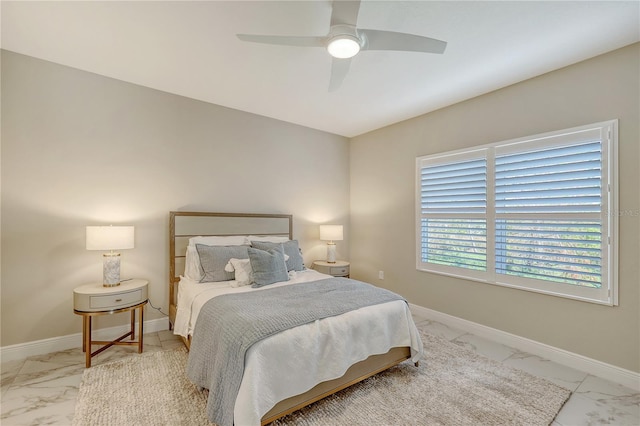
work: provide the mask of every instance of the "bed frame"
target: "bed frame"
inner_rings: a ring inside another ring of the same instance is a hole
[[[175,322],[177,307],[177,294],[180,276],[184,271],[186,252],[189,238],[196,236],[261,235],[281,235],[293,239],[293,215],[273,214],[226,213],[202,212],[187,212],[171,211],[170,216],[170,247],[169,312],[170,330]],[[395,347],[385,354],[373,355],[367,359],[352,365],[342,377],[321,383],[304,393],[281,401],[262,417],[261,424],[265,425],[306,406],[400,363],[410,358],[410,347]],[[184,343],[189,349],[191,340],[183,338]]]

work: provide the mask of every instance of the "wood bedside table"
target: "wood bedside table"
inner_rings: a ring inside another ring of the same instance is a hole
[[[335,277],[349,277],[350,273],[350,263],[345,261],[337,261],[333,263],[318,260],[313,262],[312,268],[319,272],[334,276]]]
[[[93,283],[80,286],[74,289],[74,313],[83,316],[83,350],[86,354],[86,368],[91,367],[91,358],[114,345],[138,345],[138,353],[143,353],[143,309],[148,301],[148,281],[143,279],[133,279],[122,281],[120,285],[111,287],[104,287],[102,283]],[[108,315],[131,311],[131,327],[129,332],[112,341],[92,341],[92,316]],[[135,342],[135,312],[137,308],[139,312],[138,340]],[[92,344],[104,345],[92,353],[91,349]],[[131,341],[123,342],[121,341],[130,335]]]

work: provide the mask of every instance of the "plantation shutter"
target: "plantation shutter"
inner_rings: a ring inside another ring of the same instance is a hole
[[[419,246],[421,263],[447,271],[449,267],[480,271],[487,271],[487,236],[486,223],[487,191],[487,161],[484,151],[469,155],[448,157],[429,161],[424,161],[420,168],[420,203],[421,229]]]
[[[506,155],[496,156],[495,168],[496,213],[570,213],[574,212],[597,213],[601,212],[601,198],[602,151],[600,141],[570,146],[550,148]]]
[[[496,226],[495,242],[496,258],[496,273],[583,286],[600,288],[602,284],[601,258],[602,254],[602,225],[600,215],[602,208],[602,148],[600,140],[566,146],[559,146],[495,156],[495,192]]]

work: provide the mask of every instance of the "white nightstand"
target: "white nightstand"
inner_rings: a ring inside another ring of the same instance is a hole
[[[120,285],[112,287],[105,287],[100,283],[93,283],[80,286],[74,289],[74,313],[83,316],[83,350],[86,354],[86,367],[91,367],[91,358],[114,345],[138,345],[138,354],[143,352],[143,324],[144,320],[143,309],[148,301],[148,281],[141,279],[133,279],[122,281]],[[112,341],[93,341],[91,335],[92,317],[131,311],[131,328],[129,332]],[[135,312],[137,308],[139,312],[138,340],[135,342]],[[95,351],[91,351],[91,344],[105,345]],[[122,342],[129,335],[132,341]]]
[[[349,277],[350,273],[350,263],[345,261],[336,261],[335,263],[331,263],[324,261],[318,261],[313,262],[312,268],[319,272],[334,276],[335,277]]]

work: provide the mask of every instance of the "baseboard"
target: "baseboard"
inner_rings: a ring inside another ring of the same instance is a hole
[[[0,348],[0,360],[4,362],[22,359],[27,357],[81,347],[82,345],[82,333],[75,334],[6,346]],[[110,340],[116,338],[129,331],[129,325],[124,325],[113,327],[93,330],[92,337],[95,340]],[[168,318],[162,318],[144,321],[144,332],[147,333],[168,330]]]
[[[411,311],[417,315],[453,327],[516,349],[536,355],[548,360],[618,383],[634,390],[640,391],[640,374],[632,371],[539,342],[486,326],[414,304],[410,304]]]
[[[473,334],[541,357],[558,363],[620,384],[640,392],[640,374],[629,370],[516,335],[414,304],[410,304],[412,312],[420,316]],[[80,347],[82,343],[82,333],[74,334],[8,346],[0,347],[0,361],[6,362],[33,356]],[[95,339],[105,340],[112,339],[128,331],[129,325],[124,325],[102,329],[94,330],[93,335]],[[145,321],[144,325],[145,333],[168,330],[168,320],[164,318]]]

